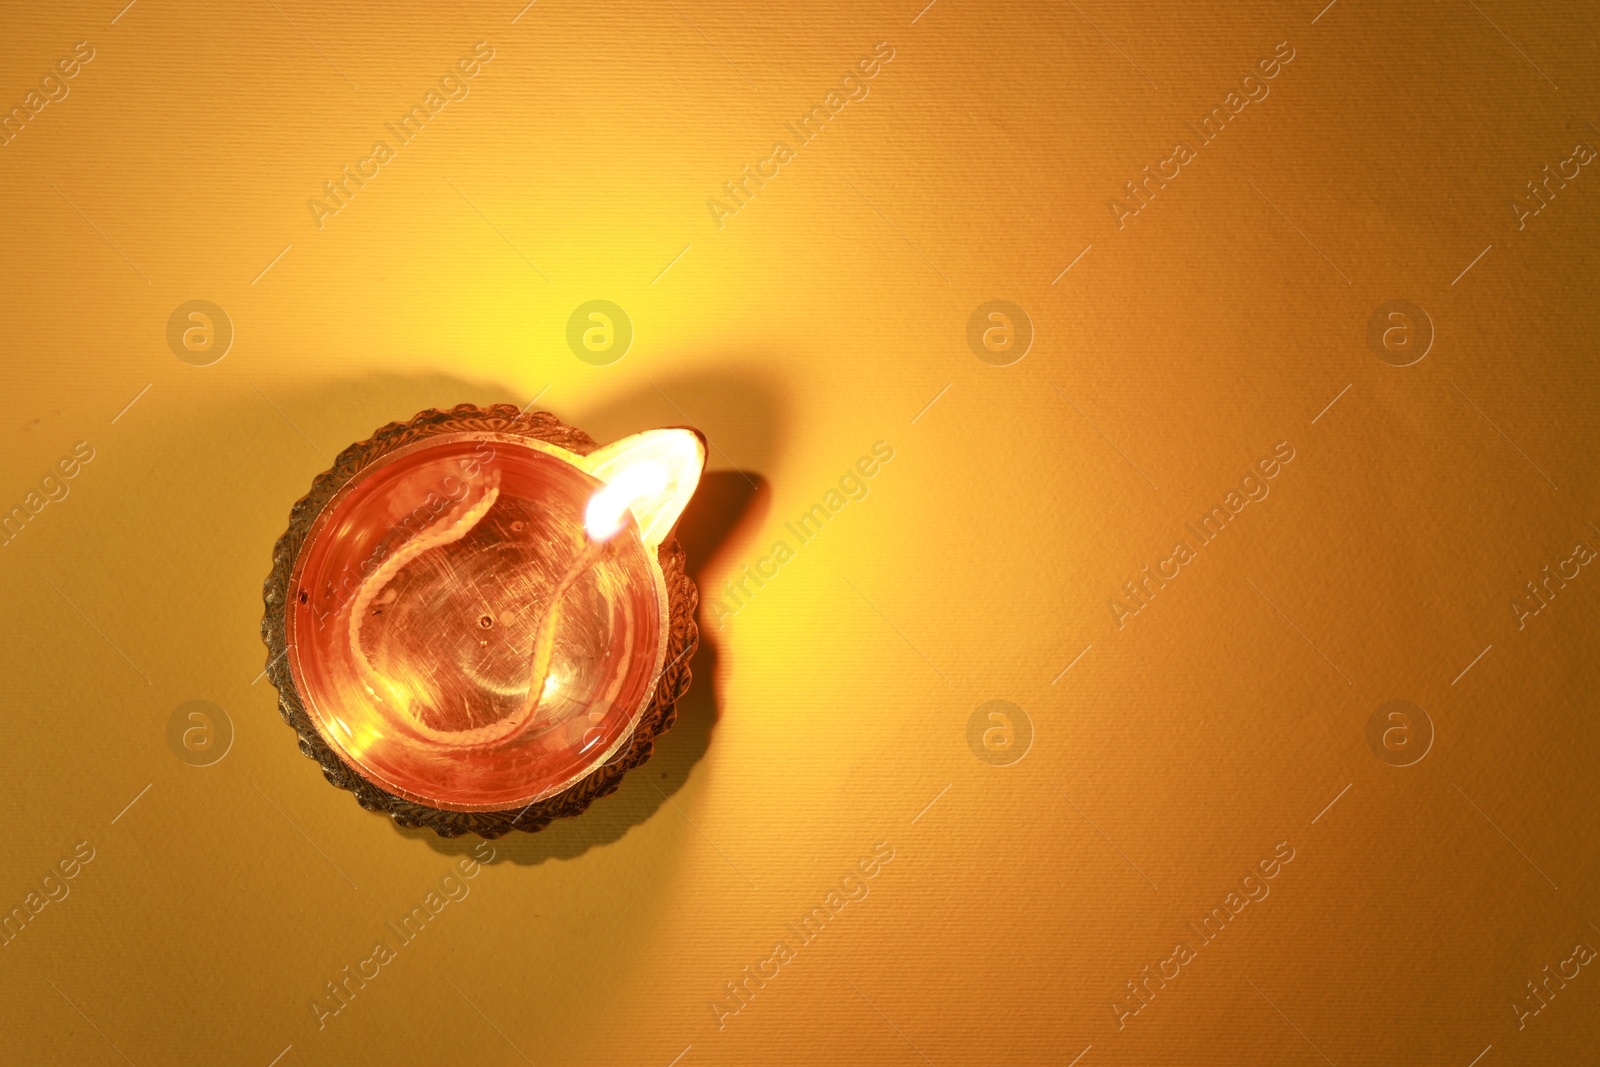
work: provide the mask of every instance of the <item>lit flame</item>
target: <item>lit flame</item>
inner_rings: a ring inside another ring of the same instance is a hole
[[[585,526],[590,537],[596,541],[604,541],[615,535],[624,526],[624,516],[635,502],[647,500],[659,496],[668,484],[668,473],[659,463],[649,460],[636,463],[621,471],[593,495],[586,509]]]
[[[630,511],[637,522],[643,544],[653,548],[666,539],[694,492],[707,459],[704,438],[695,431],[686,429],[660,429],[630,436],[585,456],[581,465],[604,484],[591,498],[585,514],[585,527],[590,538],[599,543],[615,536],[623,527]]]

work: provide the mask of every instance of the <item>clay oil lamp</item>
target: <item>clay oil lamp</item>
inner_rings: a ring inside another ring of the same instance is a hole
[[[330,781],[406,826],[426,826],[445,836],[536,830],[616,789],[624,772],[646,760],[690,681],[687,664],[697,643],[694,589],[672,530],[700,480],[706,457],[704,437],[690,429],[654,429],[602,446],[547,413],[525,414],[510,406],[464,407],[424,412],[347,448],[293,508],[290,527],[276,545],[262,629],[281,712]]]

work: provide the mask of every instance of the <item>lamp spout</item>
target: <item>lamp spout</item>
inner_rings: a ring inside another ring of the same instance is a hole
[[[594,541],[605,541],[623,527],[626,513],[631,512],[638,525],[642,542],[653,550],[668,537],[696,489],[706,463],[706,442],[700,432],[683,427],[647,431],[622,439],[583,458],[582,466],[603,484],[590,500],[585,517],[586,532]]]

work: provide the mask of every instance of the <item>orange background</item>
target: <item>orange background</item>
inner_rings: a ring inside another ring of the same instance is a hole
[[[12,6],[0,19],[0,103],[10,110],[82,39],[95,56],[2,148],[0,509],[18,505],[80,440],[95,456],[0,552],[8,742],[0,791],[9,819],[0,908],[21,907],[80,840],[95,857],[0,950],[8,1061],[23,1063],[835,1063],[1019,1063],[1575,1063],[1600,1035],[1600,977],[1585,965],[1535,1016],[1525,985],[1599,940],[1594,636],[1600,631],[1600,577],[1586,567],[1520,628],[1511,599],[1582,541],[1597,546],[1595,293],[1600,174],[1587,165],[1519,228],[1511,200],[1598,132],[1597,12],[1591,5],[1160,5],[880,2],[771,8],[722,2],[364,6],[273,0],[220,8],[113,2]],[[600,439],[687,421],[709,434],[713,473],[684,532],[709,600],[881,439],[895,458],[719,630],[707,615],[694,688],[654,760],[580,819],[494,844],[494,861],[322,1029],[309,1003],[472,852],[363,811],[298,753],[262,671],[260,585],[291,505],[341,447],[424,407],[533,400]],[[1120,628],[1106,604],[1281,441],[1295,450],[1270,489]],[[480,40],[495,57],[320,230],[307,205]],[[883,40],[894,59],[720,229],[707,206]],[[1295,850],[1270,887],[1120,1028],[1114,1000],[1281,843]],[[1295,58],[1122,229],[1108,205],[1282,43]],[[710,1007],[881,841],[895,854],[831,923],[730,1017]],[[623,306],[635,335],[621,361],[594,367],[566,348],[567,316],[591,298]],[[1395,698],[1424,708],[1437,735],[1421,763],[1391,767],[1367,744],[1368,718]],[[197,698],[224,708],[236,735],[220,763],[188,767],[166,742],[173,710]],[[224,359],[195,367],[168,349],[167,318],[192,298],[222,306],[236,334]],[[1368,317],[1396,298],[1424,308],[1437,335],[1420,363],[1392,367],[1368,346]],[[990,366],[967,347],[968,317],[993,298],[1021,306],[1035,335],[1021,362]],[[1024,759],[997,766],[968,745],[968,719],[991,699],[1019,705],[1034,733]]]

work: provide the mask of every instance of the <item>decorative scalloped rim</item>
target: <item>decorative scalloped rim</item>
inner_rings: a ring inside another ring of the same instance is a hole
[[[260,631],[268,652],[267,676],[279,693],[279,713],[298,735],[300,752],[318,763],[330,784],[350,791],[363,808],[387,813],[401,827],[425,827],[448,839],[471,833],[491,840],[514,830],[537,832],[556,819],[574,817],[619,787],[623,774],[651,758],[654,742],[675,721],[675,704],[687,692],[691,679],[688,663],[698,645],[697,588],[685,573],[685,556],[675,537],[661,544],[658,557],[669,597],[669,634],[665,668],[651,700],[629,740],[609,761],[568,789],[520,809],[489,812],[458,812],[435,808],[398,797],[372,784],[338,757],[316,729],[304,707],[288,666],[285,630],[290,581],[298,553],[316,517],[339,490],[370,463],[391,451],[422,438],[448,433],[485,431],[516,434],[554,444],[584,456],[600,447],[591,437],[547,412],[528,414],[507,403],[483,408],[464,403],[448,411],[428,408],[404,423],[391,422],[341,452],[330,469],[315,477],[311,490],[292,506],[289,527],[274,545],[272,567],[262,589],[266,608]]]

